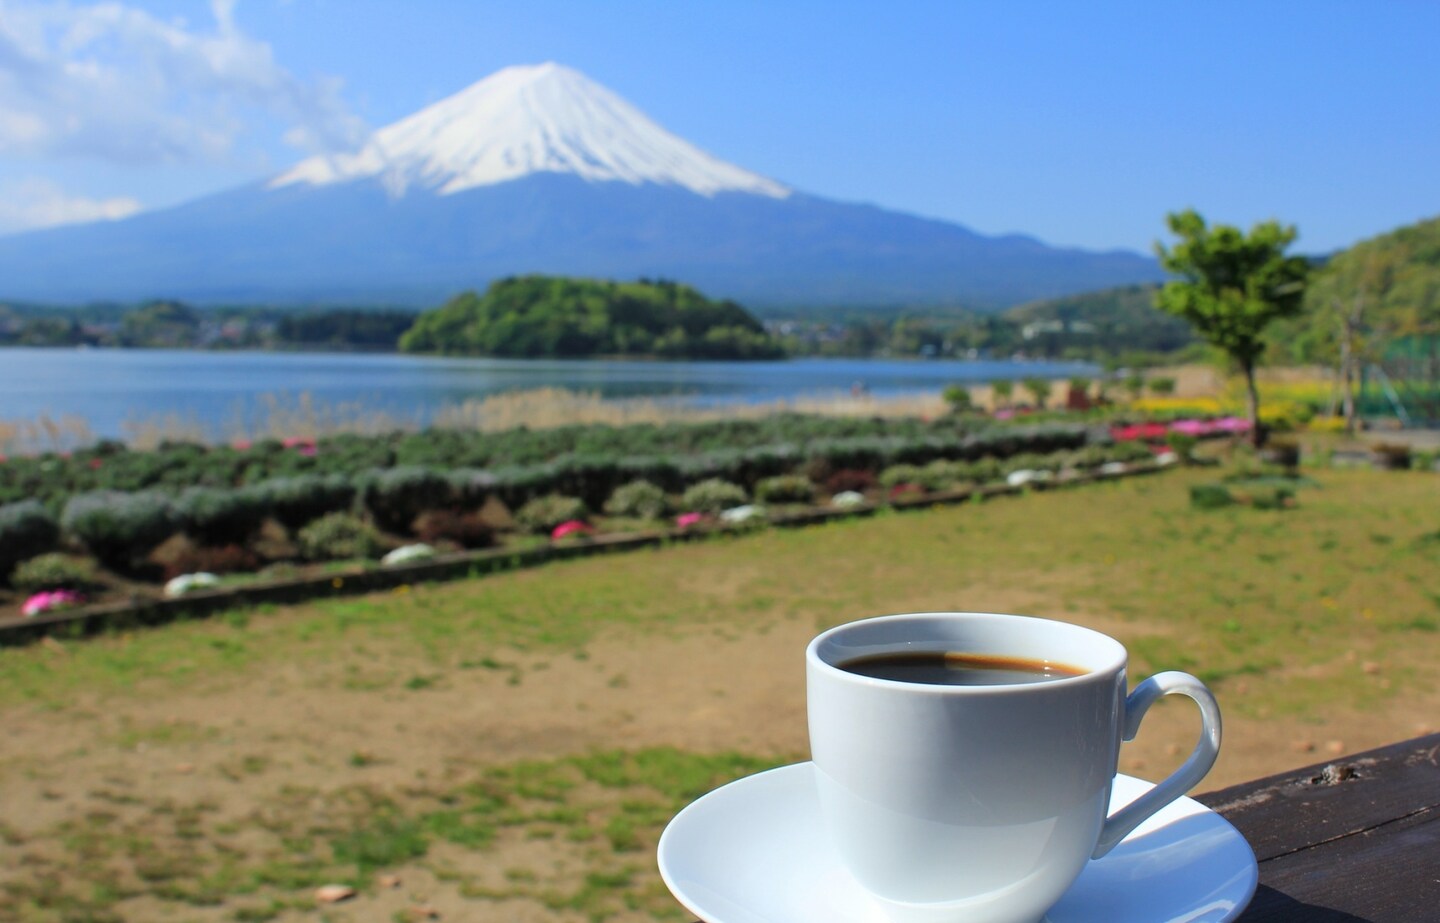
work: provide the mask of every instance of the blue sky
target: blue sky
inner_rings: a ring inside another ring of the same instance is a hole
[[[470,0],[123,0],[104,4],[0,0],[0,231],[160,207],[268,176],[311,152],[347,149],[375,129],[511,64],[559,61],[610,87],[669,129],[714,154],[813,194],[952,220],[984,233],[1024,232],[1061,246],[1147,250],[1163,233],[1164,212],[1193,205],[1212,220],[1245,226],[1272,217],[1298,226],[1300,251],[1322,253],[1440,212],[1440,86],[1434,58],[1440,43],[1440,2],[1112,2],[719,2],[640,0]]]

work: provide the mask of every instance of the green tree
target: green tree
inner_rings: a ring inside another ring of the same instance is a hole
[[[1022,380],[1022,387],[1031,394],[1038,409],[1045,409],[1047,401],[1052,391],[1052,383],[1047,379],[1036,377],[1028,377]]]
[[[675,358],[737,359],[779,358],[784,352],[755,317],[733,301],[712,301],[688,286],[662,280],[630,283],[536,275],[503,279],[492,283],[483,295],[466,291],[438,308],[421,314],[398,341],[401,351],[465,355],[490,355],[522,358],[644,354]]]
[[[1379,362],[1393,342],[1408,336],[1426,336],[1440,332],[1440,218],[1401,228],[1358,244],[1332,258],[1312,276],[1305,295],[1306,313],[1291,333],[1288,344],[1292,356],[1302,361],[1331,363],[1337,368],[1342,386],[1342,406],[1347,425],[1353,432],[1356,422],[1354,391],[1360,368],[1367,363]]]
[[[961,385],[955,384],[946,387],[941,394],[952,414],[962,414],[973,410],[973,400],[969,390]]]
[[[1284,250],[1295,240],[1296,228],[1271,221],[1255,224],[1248,235],[1231,226],[1217,224],[1211,228],[1194,209],[1166,216],[1169,229],[1180,240],[1170,249],[1157,242],[1156,251],[1163,269],[1181,278],[1167,282],[1155,297],[1158,309],[1188,320],[1202,338],[1227,354],[1243,372],[1247,390],[1247,409],[1253,440],[1258,446],[1265,438],[1259,424],[1259,399],[1255,381],[1255,367],[1265,347],[1264,331],[1272,321],[1297,314],[1302,308],[1308,264],[1302,257],[1286,256]]]
[[[1013,381],[1003,379],[992,382],[991,387],[995,403],[1001,407],[1008,407],[1010,401],[1013,394]]]
[[[186,347],[195,345],[200,325],[200,316],[194,309],[182,303],[174,301],[159,300],[148,302],[125,314],[122,320],[119,335],[123,345],[137,347]]]

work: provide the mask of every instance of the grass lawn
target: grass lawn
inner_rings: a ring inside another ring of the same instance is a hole
[[[1208,788],[1418,733],[1439,701],[1433,664],[1440,653],[1440,487],[1432,474],[1321,471],[1294,510],[1190,509],[1186,488],[1215,474],[1197,470],[791,531],[772,531],[321,604],[255,611],[131,634],[0,651],[0,718],[10,731],[0,746],[0,918],[20,920],[406,920],[433,909],[449,920],[681,919],[653,870],[653,846],[664,821],[689,799],[728,778],[805,756],[802,644],[819,628],[876,613],[953,609],[1023,612],[1085,623],[1118,636],[1132,651],[1132,682],[1159,669],[1189,669],[1214,686],[1226,715],[1226,746]],[[1121,769],[1156,778],[1177,762],[1195,734],[1184,702],[1157,709]],[[356,886],[358,898],[316,907],[313,888],[333,881]]]

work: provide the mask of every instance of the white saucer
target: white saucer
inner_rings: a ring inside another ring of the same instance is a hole
[[[680,903],[706,923],[878,923],[882,912],[842,867],[822,830],[811,763],[805,762],[767,771],[732,782],[698,799],[674,817],[659,841],[658,862],[663,880]],[[1203,804],[1182,797],[1147,820],[1102,859],[1092,861],[1046,918],[1051,923],[1222,923],[1238,916],[1252,898],[1259,878],[1253,850],[1234,827]],[[1112,787],[1111,812],[1151,788],[1151,783],[1120,774]]]

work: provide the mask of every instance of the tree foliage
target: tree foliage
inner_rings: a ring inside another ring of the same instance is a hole
[[[1239,366],[1247,381],[1250,423],[1257,442],[1262,438],[1258,417],[1258,395],[1254,382],[1254,369],[1265,348],[1264,332],[1273,321],[1297,314],[1302,308],[1308,264],[1303,257],[1286,256],[1284,251],[1296,238],[1296,228],[1271,221],[1255,224],[1248,235],[1234,227],[1218,224],[1210,227],[1194,209],[1167,215],[1168,229],[1180,239],[1173,247],[1155,245],[1162,268],[1180,278],[1167,282],[1156,296],[1156,307],[1189,321],[1201,338],[1225,352]]]
[[[400,336],[412,326],[416,317],[415,312],[399,310],[371,310],[340,309],[287,315],[278,321],[275,332],[277,342],[311,348],[355,348],[379,350],[393,350]]]
[[[482,296],[467,291],[437,309],[421,315],[399,341],[402,351],[523,358],[640,355],[680,358],[731,359],[775,358],[781,355],[780,347],[768,336],[759,322],[734,301],[712,301],[691,287],[666,280],[631,283],[533,275],[503,279],[492,284]]]
[[[1397,337],[1440,333],[1440,218],[1434,218],[1367,240],[1333,256],[1313,274],[1305,296],[1306,315],[1288,332],[1289,358],[1304,362],[1332,362],[1337,356],[1344,317],[1358,313],[1359,328],[1355,332],[1376,348]]]

